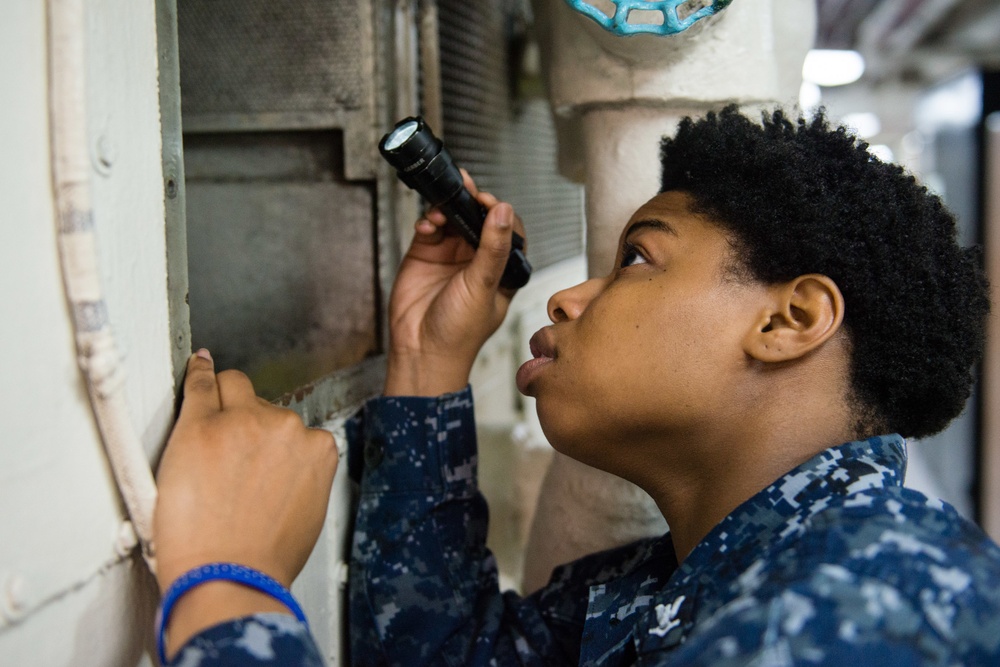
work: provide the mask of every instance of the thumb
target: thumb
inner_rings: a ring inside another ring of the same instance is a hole
[[[179,417],[182,420],[203,418],[221,410],[221,401],[218,383],[214,368],[214,363],[210,354],[207,350],[201,349],[189,359],[184,385],[184,395]]]
[[[479,247],[467,270],[470,284],[476,288],[485,288],[492,291],[497,288],[507,263],[510,251],[514,216],[512,207],[506,203],[500,203],[490,209],[484,221]]]

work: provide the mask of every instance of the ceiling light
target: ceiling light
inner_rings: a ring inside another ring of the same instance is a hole
[[[799,99],[799,107],[805,113],[811,112],[821,105],[822,99],[822,95],[820,87],[813,83],[804,80],[800,88]]]
[[[893,151],[888,145],[882,144],[877,144],[868,146],[868,153],[876,157],[884,163],[892,163],[895,159]]]
[[[865,67],[864,59],[857,51],[849,50],[814,50],[808,52],[805,59],[802,72],[804,80],[818,85],[827,87],[844,85],[857,81],[863,74]]]
[[[875,136],[881,132],[881,123],[879,118],[875,113],[869,112],[856,112],[844,115],[840,120],[841,124],[854,130],[856,135],[862,139],[868,139]]]

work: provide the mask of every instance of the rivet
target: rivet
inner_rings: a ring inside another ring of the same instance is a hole
[[[131,521],[125,521],[119,526],[116,538],[114,548],[117,554],[122,557],[126,556],[135,548],[138,543],[138,539]]]
[[[3,615],[11,621],[16,621],[23,617],[28,610],[29,604],[29,590],[27,582],[24,576],[15,574],[8,576],[4,584],[2,607]]]
[[[115,147],[113,142],[107,134],[103,134],[98,137],[96,148],[97,150],[97,159],[99,163],[98,167],[105,173],[109,172],[117,157]]]

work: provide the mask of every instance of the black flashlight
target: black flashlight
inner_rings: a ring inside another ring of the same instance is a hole
[[[397,171],[398,178],[410,188],[416,190],[430,205],[439,207],[450,224],[475,248],[479,246],[483,222],[488,212],[464,186],[461,173],[441,140],[436,137],[421,117],[408,117],[398,122],[392,130],[378,143],[381,154]],[[516,290],[528,282],[532,269],[524,253],[524,238],[515,232],[512,238],[512,248],[499,286]]]

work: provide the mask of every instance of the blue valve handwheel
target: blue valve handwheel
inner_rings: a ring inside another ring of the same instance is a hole
[[[592,19],[609,32],[623,36],[644,33],[648,34],[667,35],[677,34],[686,30],[700,20],[718,13],[727,7],[734,0],[714,0],[703,2],[701,7],[681,19],[678,13],[679,8],[693,0],[608,0],[616,6],[615,15],[610,17],[586,0],[566,0],[567,4],[576,11]],[[629,23],[629,15],[633,10],[658,11],[663,15],[663,24],[639,23]]]

